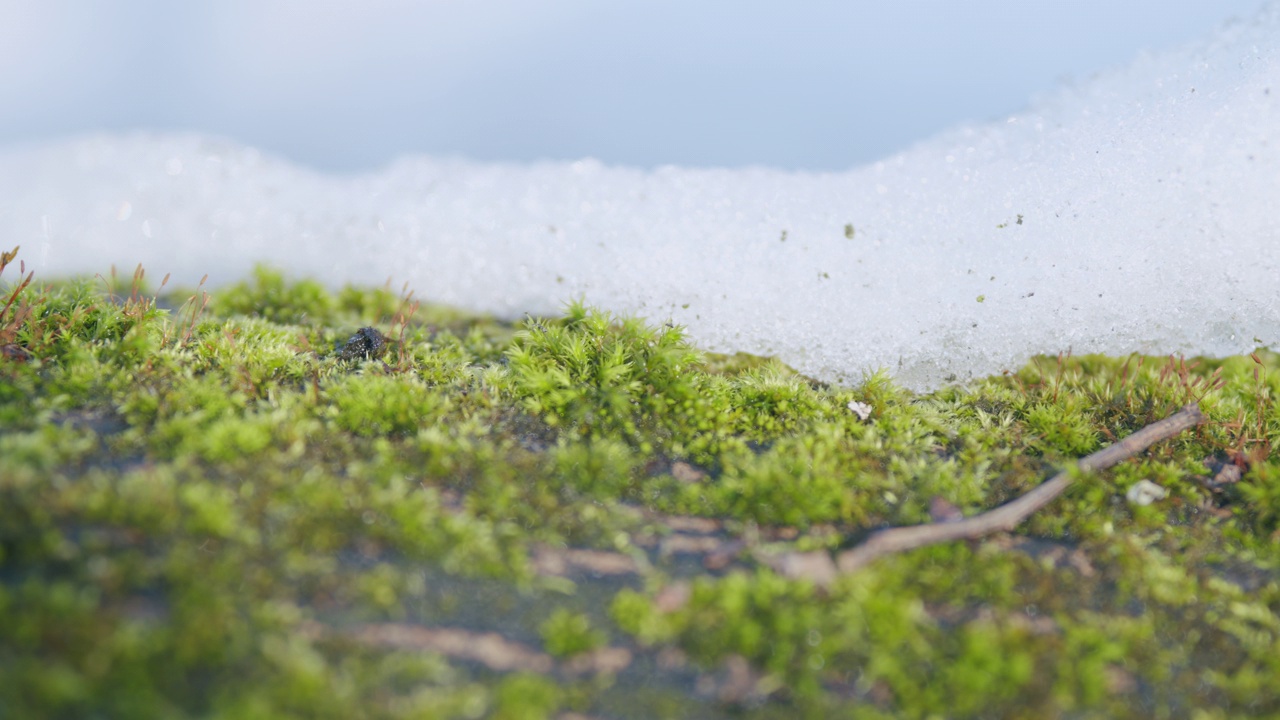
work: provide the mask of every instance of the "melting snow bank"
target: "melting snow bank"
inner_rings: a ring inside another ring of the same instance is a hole
[[[922,389],[1019,366],[1034,353],[1129,352],[1231,354],[1280,340],[1280,6],[1272,5],[1251,22],[1228,26],[1200,45],[1137,60],[1127,68],[1060,92],[1008,121],[946,134],[873,166],[832,174],[666,168],[648,172],[583,162],[506,166],[411,157],[377,174],[348,178],[319,175],[226,141],[191,135],[98,137],[9,153],[0,158],[0,236],[45,277],[144,263],[155,276],[168,272],[189,283],[208,271],[216,282],[240,279],[259,260],[333,283],[407,281],[422,297],[504,315],[556,312],[568,298],[688,326],[695,341],[709,349],[776,355],[809,375],[853,383],[866,371],[887,366],[905,384]]]

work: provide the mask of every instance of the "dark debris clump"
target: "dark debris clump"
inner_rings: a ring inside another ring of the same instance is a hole
[[[383,356],[387,349],[387,342],[385,336],[379,331],[372,327],[362,327],[344,343],[338,352],[339,358],[345,361],[356,361],[366,359],[377,359]]]

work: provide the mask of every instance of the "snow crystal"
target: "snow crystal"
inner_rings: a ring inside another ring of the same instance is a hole
[[[555,312],[569,299],[687,326],[696,342],[708,349],[775,355],[814,377],[849,383],[882,366],[911,387],[926,388],[1019,367],[1032,354],[1062,352],[1230,354],[1280,343],[1280,212],[1280,7],[1272,5],[1251,21],[1225,27],[1200,44],[1138,59],[1126,68],[1059,92],[1007,121],[950,132],[876,164],[842,173],[663,168],[647,172],[590,161],[515,166],[408,157],[375,174],[343,177],[318,174],[224,140],[194,135],[99,136],[10,151],[0,157],[0,234],[44,277],[144,264],[157,277],[167,272],[190,284],[207,272],[215,282],[237,280],[259,261],[332,283],[406,281],[423,297],[507,316]]]

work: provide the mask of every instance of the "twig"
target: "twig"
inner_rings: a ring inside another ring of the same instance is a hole
[[[977,538],[999,531],[1008,531],[1061,494],[1073,480],[1072,470],[1059,473],[1030,492],[991,511],[957,521],[885,529],[874,533],[862,544],[837,555],[836,564],[840,572],[852,572],[882,556],[948,541]],[[1143,451],[1155,443],[1174,436],[1203,422],[1205,418],[1197,404],[1189,404],[1173,415],[1147,426],[1118,442],[1079,460],[1076,467],[1083,472],[1102,470],[1113,466]]]

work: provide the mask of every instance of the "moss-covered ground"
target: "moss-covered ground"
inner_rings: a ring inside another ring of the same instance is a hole
[[[510,324],[421,305],[390,289],[326,289],[261,269],[247,282],[210,293],[153,288],[141,277],[22,285],[12,263],[4,273],[0,320],[0,718],[361,718],[1224,717],[1280,715],[1280,469],[1270,451],[1278,429],[1276,355],[1211,359],[1044,357],[1012,374],[919,396],[878,374],[849,389],[818,384],[769,359],[699,353],[677,329],[570,306],[562,316]],[[1107,472],[1085,476],[1014,532],[894,555],[829,583],[776,573],[771,558],[851,547],[877,527],[928,522],[932,508],[975,514],[1026,492],[1059,468],[1196,400],[1211,421]],[[1169,495],[1144,506],[1125,497],[1141,479],[1161,485]]]

